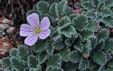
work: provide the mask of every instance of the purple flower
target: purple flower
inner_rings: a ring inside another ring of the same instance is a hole
[[[40,23],[39,20],[39,16],[35,13],[30,14],[32,15],[27,16],[27,20],[30,25],[24,24],[21,25],[20,30],[20,35],[23,36],[27,36],[27,37],[24,42],[26,44],[30,46],[31,46],[36,43],[36,42],[39,36],[40,39],[44,39],[48,37],[49,36],[51,31],[50,32],[49,25],[50,27],[50,22],[48,17],[44,17],[41,22],[41,24],[38,23]]]

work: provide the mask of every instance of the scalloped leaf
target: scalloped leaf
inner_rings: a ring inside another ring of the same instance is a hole
[[[106,70],[107,71],[113,71],[113,68],[108,67]]]
[[[12,71],[20,71],[16,68],[13,68]]]
[[[71,24],[71,21],[69,17],[68,16],[64,16],[61,21],[59,25],[60,25],[60,28],[62,28],[66,27]]]
[[[36,67],[38,64],[38,58],[37,57],[33,55],[29,55],[29,56],[27,60],[28,65],[27,63],[28,67],[32,67],[36,68]]]
[[[94,63],[92,59],[90,60],[89,61],[89,65],[88,69],[94,69],[97,65],[98,64]]]
[[[107,64],[109,67],[113,67],[113,57]]]
[[[91,0],[91,4],[96,7],[97,7],[100,2],[100,0]]]
[[[88,11],[86,14],[89,18],[94,19],[95,15],[96,14]]]
[[[56,66],[54,68],[51,64],[51,66],[48,66],[46,69],[46,71],[65,71],[61,68]]]
[[[113,0],[105,0],[105,3],[106,7],[112,7],[113,5]]]
[[[64,49],[60,50],[60,55],[62,56],[62,60],[66,62],[70,61],[69,60],[68,56],[70,52],[71,52],[69,47],[65,47]]]
[[[62,67],[64,70],[65,71],[75,71],[77,69],[78,65],[70,62],[67,63],[62,66]]]
[[[98,43],[97,43],[95,48],[94,51],[98,51],[102,50],[105,45],[105,40],[99,40]]]
[[[107,56],[104,52],[100,51],[99,51],[95,53],[93,57],[93,61],[96,62],[98,63],[96,64],[104,65],[105,65],[105,64],[107,61]]]
[[[72,14],[69,16],[71,21],[79,15],[77,14]]]
[[[17,55],[17,49],[12,49],[10,52],[10,56],[12,57],[14,57],[12,56],[17,57],[16,53]]]
[[[68,38],[65,40],[65,44],[70,47],[70,45],[71,47],[74,42],[75,42],[76,38],[77,37],[70,37],[72,38]]]
[[[82,7],[87,10],[90,11],[94,10],[95,9],[94,6],[92,6],[90,1],[84,1],[86,2],[82,2]]]
[[[89,29],[83,29],[80,33],[82,37],[83,40],[86,40],[90,37],[94,35],[93,31]]]
[[[109,31],[107,29],[103,29],[100,31],[99,32],[97,36],[98,39],[101,40],[99,39],[104,39],[104,40],[108,38],[109,36]]]
[[[86,27],[94,32],[97,32],[98,28],[97,29],[98,26],[99,25],[92,20],[90,20],[89,23],[88,27]]]
[[[54,49],[51,44],[51,43],[47,45],[46,51],[49,55],[53,55]]]
[[[0,68],[0,71],[4,71],[4,69]]]
[[[61,0],[48,0],[46,1],[50,4],[52,4],[56,2],[57,3]]]
[[[61,0],[63,1],[59,2],[58,6],[61,17],[62,16],[65,14],[66,7],[67,1],[65,0]]]
[[[73,36],[71,35],[77,36],[78,36],[78,35],[75,29],[72,25],[70,25],[66,27],[61,30],[62,34],[69,38]]]
[[[1,62],[2,66],[6,69],[10,69],[9,70],[11,69],[10,57],[6,57],[2,59]]]
[[[65,15],[70,16],[72,14],[74,13],[72,12],[70,7],[67,5],[66,4]]]
[[[81,55],[77,50],[73,50],[69,55],[69,60],[73,63],[78,63],[80,61]]]
[[[62,58],[60,54],[53,54],[55,55],[51,55],[48,57],[47,66],[50,66],[51,65],[60,67],[61,65],[62,59],[61,61]]]
[[[92,36],[87,39],[91,41],[91,46],[93,50],[96,46],[97,44],[97,37],[96,36]]]
[[[79,43],[76,43],[73,47],[79,51],[80,52],[82,52],[84,50],[84,46],[81,42],[77,42]]]
[[[40,1],[39,3],[38,1],[36,8],[37,6],[37,11],[41,13],[42,14],[48,14],[49,12],[49,3],[44,1]]]
[[[102,22],[106,24],[104,25],[111,28],[113,28],[113,17],[108,17],[110,18],[104,18],[103,17]]]
[[[45,42],[42,40],[37,40],[37,42],[32,46],[34,51],[37,53],[40,52],[44,51],[46,47],[47,47]]]
[[[78,69],[81,70],[87,70],[85,69],[89,67],[89,63],[88,59],[84,58],[81,58]]]
[[[50,7],[49,10],[50,14],[54,17],[57,18],[55,17],[59,18],[59,14],[58,10],[57,3],[53,3]]]
[[[23,60],[19,60],[18,58],[14,57],[12,57],[10,61],[11,62],[11,66],[14,68],[16,68],[20,71],[24,71],[24,69],[26,66],[26,62]]]
[[[48,54],[44,51],[45,52],[41,52],[38,56],[38,60],[40,64],[44,63],[47,59]]]
[[[42,71],[41,66],[42,65],[37,65],[37,67],[35,68],[30,68],[29,71]]]
[[[108,8],[106,6],[103,10],[102,17],[107,17],[112,15],[112,11]]]
[[[61,35],[61,31],[60,28],[57,28],[57,29],[53,31],[52,36],[54,41],[55,41],[60,38],[62,34]]]
[[[88,26],[88,25],[87,21],[88,23],[86,15],[82,15],[84,14],[80,15],[75,18],[73,18],[72,23],[76,29],[76,30],[80,30],[78,31],[82,30]]]
[[[85,58],[88,58],[90,54],[92,48],[91,45],[91,41],[89,40],[88,39],[85,45],[84,43],[84,49],[82,53]]]
[[[53,42],[52,45],[52,47],[58,50],[60,50],[64,48],[65,44],[62,38],[58,40]]]
[[[106,40],[105,43],[104,49],[107,51],[113,51],[113,46],[112,48],[113,44],[113,39],[110,39],[110,38]]]
[[[18,50],[17,55],[19,59],[23,59],[23,60],[27,61],[28,56],[30,55],[30,51],[29,51],[28,47],[22,45],[20,46],[19,46]]]

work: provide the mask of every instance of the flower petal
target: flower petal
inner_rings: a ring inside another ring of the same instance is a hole
[[[32,35],[31,35],[26,38],[24,42],[26,44],[30,46],[31,46],[36,43],[37,39],[38,39],[38,35],[36,34]]]
[[[44,30],[47,30],[48,29],[50,25],[50,21],[48,17],[44,17],[41,22],[40,28]]]
[[[41,32],[40,31],[39,37],[40,39],[44,39],[48,37],[49,36],[51,31],[49,30],[51,29],[46,29],[48,30],[45,30]]]
[[[32,27],[38,28],[39,26],[39,16],[35,13],[30,14],[32,15],[27,16],[27,20]]]
[[[35,33],[35,29],[31,27],[31,26],[26,24],[22,24],[20,28],[20,35],[23,36],[28,36],[33,34],[31,33]]]

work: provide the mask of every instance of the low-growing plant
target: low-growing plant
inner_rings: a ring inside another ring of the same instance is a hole
[[[6,57],[2,59],[1,63],[4,68],[5,69],[1,69],[1,71],[6,71],[4,70],[11,71],[112,71],[113,67],[113,60],[112,56],[113,46],[113,39],[111,38],[109,38],[109,27],[111,27],[112,23],[108,24],[108,23],[103,21],[99,19],[90,18],[88,14],[78,14],[73,13],[68,5],[66,0],[58,1],[60,0],[49,0],[48,2],[42,1],[38,2],[37,4],[32,10],[28,11],[27,16],[27,17],[30,16],[32,17],[30,18],[33,19],[37,16],[32,16],[34,13],[38,15],[39,16],[39,20],[38,22],[42,20],[44,17],[48,17],[50,24],[49,28],[51,32],[50,33],[50,34],[43,39],[39,36],[41,36],[40,33],[42,32],[44,32],[40,30],[44,28],[39,28],[40,26],[37,28],[31,25],[31,23],[27,20],[30,25],[35,29],[34,34],[30,33],[28,37],[32,35],[36,34],[37,39],[33,39],[29,41],[29,43],[26,43],[26,41],[24,42],[28,45],[30,45],[29,47],[24,45],[19,46],[19,48],[17,49],[13,49],[10,53],[10,57]],[[91,8],[88,9],[93,11],[93,9],[91,6],[84,7],[86,6],[84,5],[91,5],[90,0],[86,0],[88,1],[83,0],[82,7],[87,10],[87,13],[89,12],[93,13],[94,12],[88,11],[87,7],[91,7]],[[110,13],[112,14],[105,16],[107,8],[104,8],[103,12],[101,17],[109,19],[108,16],[111,18],[113,13],[111,10]],[[94,7],[96,7],[95,4],[99,5],[97,4],[100,2],[105,0],[91,0],[92,1],[94,2]],[[99,23],[101,22],[104,23],[106,27],[101,27]],[[30,41],[33,43],[34,44],[30,44]],[[47,24],[46,20],[45,23],[46,24]],[[96,1],[98,2],[95,3],[95,1]],[[22,30],[23,29],[19,30],[22,31]],[[110,6],[109,4],[108,7]],[[29,30],[31,29],[26,29]],[[37,31],[38,28],[38,33]],[[33,41],[35,40],[36,42]],[[112,0],[108,0],[110,1]]]

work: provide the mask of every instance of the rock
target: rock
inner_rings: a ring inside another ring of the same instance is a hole
[[[15,27],[10,27],[6,30],[8,34],[11,34],[13,32],[14,28]]]
[[[8,28],[10,26],[6,24],[0,24],[0,30],[4,30]]]

